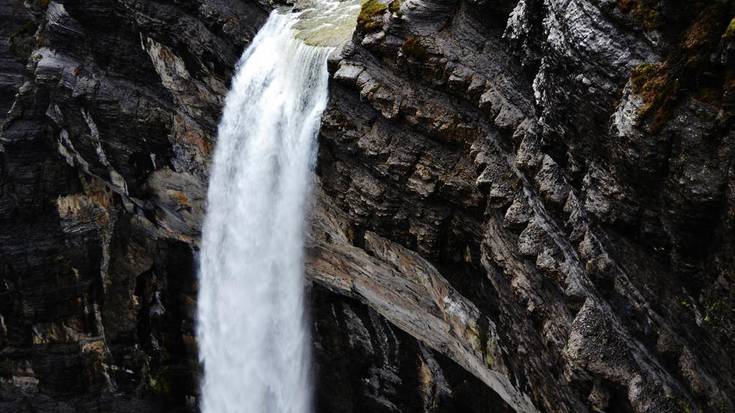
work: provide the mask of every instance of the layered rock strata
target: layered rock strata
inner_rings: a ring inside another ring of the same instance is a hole
[[[557,0],[397,0],[364,2],[354,39],[330,59],[330,103],[322,121],[306,268],[312,307],[317,412],[586,412],[735,411],[733,219],[735,215],[735,180],[732,161],[735,33],[732,2]],[[196,411],[199,374],[195,333],[198,249],[210,161],[220,109],[237,59],[273,7],[266,3],[220,0],[177,2],[119,0],[6,2],[0,8],[6,26],[0,29],[0,107],[2,114],[0,181],[0,411]]]

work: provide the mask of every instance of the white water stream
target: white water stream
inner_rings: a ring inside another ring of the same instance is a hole
[[[351,34],[359,4],[321,1],[302,8],[302,13],[273,12],[242,57],[228,95],[218,132],[217,145],[212,166],[201,252],[198,334],[200,353],[204,366],[201,407],[204,413],[307,413],[311,411],[309,329],[306,323],[303,289],[303,246],[305,210],[321,115],[326,105],[328,77],[326,62],[331,49]]]

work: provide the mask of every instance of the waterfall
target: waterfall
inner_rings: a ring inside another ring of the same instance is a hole
[[[200,288],[198,304],[198,340],[204,368],[201,407],[204,413],[307,413],[311,410],[309,331],[305,318],[303,290],[303,238],[305,214],[320,118],[326,104],[328,77],[326,62],[336,38],[345,38],[344,34],[330,35],[345,27],[324,25],[324,15],[341,3],[324,3],[297,13],[274,11],[241,58],[227,98],[219,127],[210,180],[200,259]],[[346,21],[355,20],[354,3]],[[314,24],[308,24],[308,15],[316,16]]]

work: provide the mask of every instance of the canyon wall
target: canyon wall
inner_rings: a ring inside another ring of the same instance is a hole
[[[353,40],[330,58],[330,100],[321,129],[306,262],[315,360],[317,412],[735,412],[735,288],[735,189],[733,107],[735,96],[735,12],[732,1],[574,0],[371,0],[364,2]],[[195,335],[198,254],[210,159],[223,100],[236,62],[274,5],[248,0],[147,1],[143,0],[1,0],[0,65],[0,412],[197,411],[200,373]]]

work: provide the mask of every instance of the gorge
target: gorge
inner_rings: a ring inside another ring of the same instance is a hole
[[[0,253],[0,412],[139,412],[252,411],[246,403],[313,405],[313,412],[735,412],[735,292],[735,184],[733,114],[735,67],[735,6],[728,0],[377,0],[296,4],[295,41],[275,26],[286,23],[275,10],[293,6],[261,0],[4,0],[0,2]],[[231,283],[235,271],[256,285],[275,270],[290,287],[271,292]],[[351,12],[328,20],[314,4],[347,5]],[[289,394],[265,391],[275,379]],[[314,28],[332,22],[334,37]],[[216,365],[238,377],[210,373]],[[291,196],[275,190],[293,182]],[[302,147],[287,142],[314,138]],[[303,318],[301,300],[311,315]]]

